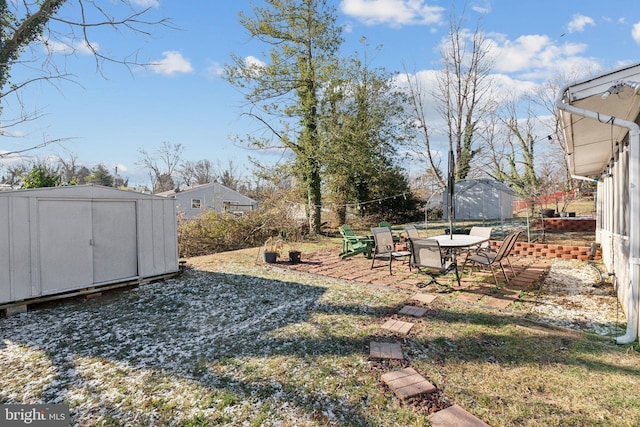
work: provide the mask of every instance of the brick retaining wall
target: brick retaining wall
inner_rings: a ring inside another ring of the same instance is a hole
[[[589,218],[577,218],[573,219],[563,218],[544,218],[544,227],[546,231],[570,231],[591,232],[595,232],[596,226],[596,220]],[[541,219],[537,218],[532,223],[532,227],[541,227]]]
[[[536,243],[516,242],[511,254],[517,256],[541,257],[567,259],[590,260],[591,247],[587,246],[560,245]],[[594,260],[601,260],[601,249],[598,247]],[[492,241],[491,246],[497,249],[502,242],[500,241]]]

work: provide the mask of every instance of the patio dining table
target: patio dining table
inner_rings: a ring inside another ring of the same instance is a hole
[[[488,237],[478,236],[463,234],[453,234],[451,235],[448,234],[444,235],[430,236],[426,239],[437,240],[441,248],[443,248],[455,258],[462,250],[477,246],[490,240]]]
[[[486,242],[490,240],[488,237],[470,235],[462,234],[454,234],[450,235],[440,235],[428,237],[430,239],[437,240],[440,246],[444,248],[457,250],[471,247],[479,245]]]

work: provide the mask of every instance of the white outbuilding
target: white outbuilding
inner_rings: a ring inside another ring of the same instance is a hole
[[[499,181],[487,179],[469,179],[455,182],[453,199],[454,217],[457,220],[482,220],[505,219],[513,218],[513,205],[515,194],[509,187]],[[443,192],[443,211],[445,216],[448,220],[447,192]]]
[[[0,192],[0,307],[53,295],[63,296],[77,290],[128,282],[132,283],[178,272],[177,226],[175,200],[102,186],[84,185]]]

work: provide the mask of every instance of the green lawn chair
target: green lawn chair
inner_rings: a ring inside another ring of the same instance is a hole
[[[371,238],[364,235],[356,235],[350,225],[345,224],[339,227],[339,231],[343,239],[343,245],[340,257],[344,259],[361,253],[368,257],[371,257]]]

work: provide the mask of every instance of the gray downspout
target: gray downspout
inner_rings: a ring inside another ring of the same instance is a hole
[[[630,154],[629,159],[629,174],[628,181],[630,204],[630,216],[629,221],[630,225],[629,236],[630,252],[629,256],[630,282],[630,294],[628,295],[627,326],[625,335],[616,338],[617,344],[630,344],[638,338],[638,326],[640,322],[638,314],[638,308],[640,268],[640,184],[638,180],[640,176],[640,126],[634,122],[624,120],[570,105],[564,103],[564,94],[569,90],[568,86],[561,91],[556,103],[558,109],[584,117],[612,124],[629,129]]]

